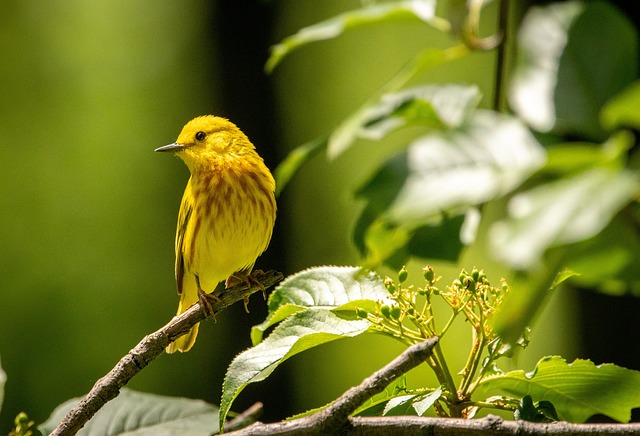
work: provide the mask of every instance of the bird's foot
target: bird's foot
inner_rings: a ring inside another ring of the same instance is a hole
[[[249,288],[258,287],[262,292],[264,300],[266,297],[266,290],[263,284],[259,281],[259,277],[263,276],[265,273],[261,270],[253,270],[250,274],[242,274],[236,273],[232,275],[226,280],[225,284],[227,288],[243,283]],[[249,313],[248,306],[249,301],[249,297],[244,297],[244,307],[246,312]]]
[[[201,305],[203,311],[206,317],[210,317],[216,320],[214,308],[212,303],[218,303],[221,301],[218,297],[208,293],[199,288],[198,291],[198,299]]]

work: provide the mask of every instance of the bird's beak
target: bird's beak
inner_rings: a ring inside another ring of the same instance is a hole
[[[175,152],[179,151],[185,147],[185,144],[173,143],[155,149],[154,151],[159,152],[167,152],[167,151],[171,152]]]

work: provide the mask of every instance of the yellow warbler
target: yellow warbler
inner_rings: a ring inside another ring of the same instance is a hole
[[[271,237],[276,215],[275,182],[270,172],[248,138],[236,125],[224,118],[209,115],[196,118],[186,123],[175,143],[155,149],[160,152],[168,151],[173,152],[185,162],[191,174],[182,198],[178,219],[175,246],[176,253],[175,272],[178,293],[180,298],[177,314],[181,314],[199,299],[206,303],[207,294],[213,291],[217,284],[224,280],[228,286],[248,277],[258,256],[267,248]],[[186,352],[194,345],[198,329],[198,324],[191,331],[168,346],[166,350],[169,354],[176,351]]]

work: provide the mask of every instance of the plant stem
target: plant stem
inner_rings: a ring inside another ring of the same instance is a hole
[[[443,390],[447,391],[452,395],[451,401],[457,402],[458,398],[456,386],[445,359],[440,346],[438,342],[433,349],[430,360],[430,365],[435,373],[439,381],[444,388]]]
[[[509,4],[510,0],[500,0],[499,5],[498,29],[501,36],[501,41],[497,49],[495,84],[493,107],[494,111],[501,111],[504,98],[504,92],[506,68],[506,58],[507,44],[509,40],[508,36],[509,26],[508,20],[509,16]]]
[[[469,397],[471,392],[470,388],[478,367],[481,361],[482,355],[486,342],[483,334],[478,338],[474,338],[474,346],[470,356],[470,360],[465,368],[464,377],[460,389],[460,393],[463,398]]]

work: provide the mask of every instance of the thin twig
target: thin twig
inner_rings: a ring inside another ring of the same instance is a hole
[[[325,409],[313,415],[294,420],[281,422],[273,424],[266,424],[257,422],[246,428],[235,432],[227,433],[229,436],[252,435],[320,434],[339,434],[346,431],[345,426],[349,425],[349,417],[356,409],[373,396],[383,391],[391,382],[410,370],[422,363],[428,358],[438,341],[436,336],[423,342],[415,344],[408,348],[395,359],[384,367],[365,379],[360,385],[351,388]]]
[[[229,432],[246,427],[251,424],[257,421],[259,417],[263,411],[263,403],[257,402],[251,406],[247,409],[230,420],[225,424],[225,430]]]
[[[181,315],[175,317],[167,324],[157,331],[147,336],[123,357],[109,373],[97,381],[91,390],[83,400],[67,414],[51,434],[51,436],[65,436],[74,435],[109,401],[117,396],[122,388],[133,377],[164,351],[167,345],[186,333],[195,325],[206,318],[199,301]],[[228,289],[212,292],[219,300],[211,303],[215,314],[216,313],[262,289],[258,286],[249,287],[245,284],[239,284]],[[283,275],[275,271],[269,271],[255,278],[265,289],[274,285],[283,279]]]
[[[497,48],[496,71],[495,76],[495,86],[493,108],[496,111],[501,111],[504,98],[505,88],[506,65],[508,45],[510,43],[509,26],[509,2],[512,0],[500,0],[499,4],[498,25],[499,28],[498,32],[502,37],[500,43]]]

